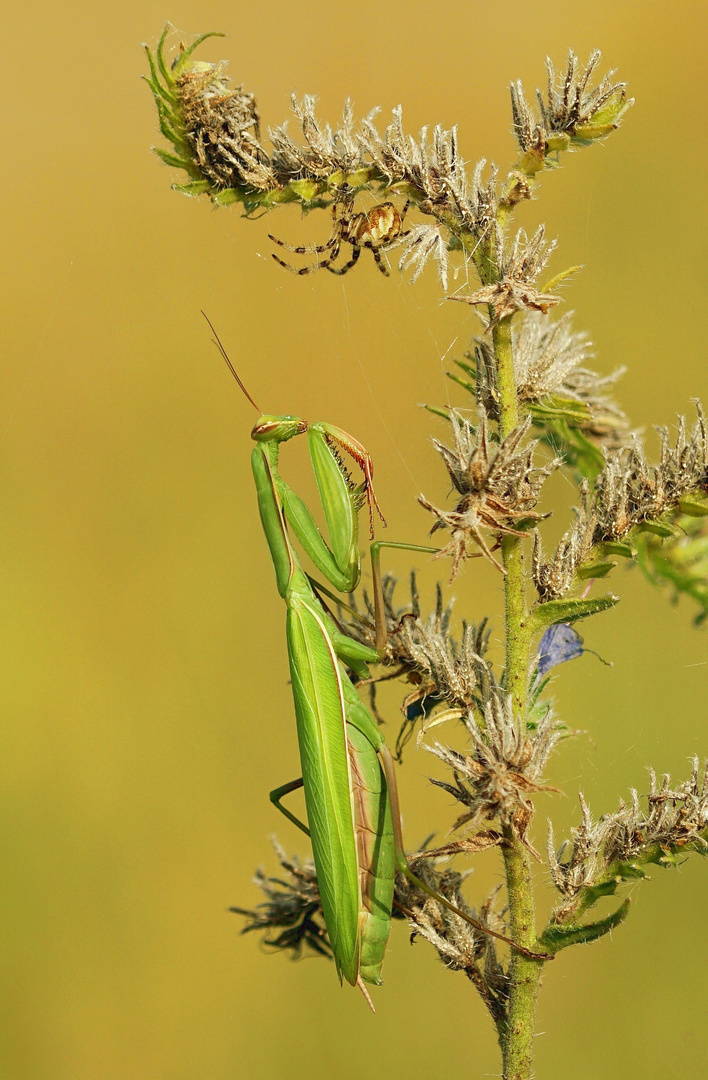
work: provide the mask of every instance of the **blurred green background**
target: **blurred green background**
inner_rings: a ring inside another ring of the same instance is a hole
[[[5,360],[0,371],[2,731],[1,764],[3,1023],[0,1074],[7,1080],[303,1080],[307,1077],[498,1075],[498,1051],[483,1007],[463,977],[446,973],[427,945],[410,948],[405,927],[397,923],[374,1018],[325,961],[266,956],[227,907],[259,900],[250,878],[256,865],[276,866],[267,838],[275,830],[289,851],[307,852],[306,841],[271,809],[266,792],[299,772],[284,647],[283,613],[257,519],[248,464],[251,414],[213,348],[198,309],[206,309],[263,409],[332,420],[356,434],[373,452],[390,538],[422,540],[430,521],[414,500],[420,490],[441,499],[446,483],[429,439],[437,424],[416,406],[452,398],[441,358],[461,353],[469,336],[469,310],[442,303],[432,269],[412,288],[395,272],[384,281],[367,254],[348,277],[287,275],[272,263],[267,232],[312,243],[329,235],[326,214],[301,223],[294,207],[254,223],[170,191],[171,174],[148,149],[159,137],[140,41],[155,41],[167,16],[185,37],[214,28],[230,35],[201,49],[200,59],[229,58],[231,76],[256,94],[265,126],[287,118],[291,91],[318,93],[320,115],[334,123],[348,94],[361,114],[403,102],[406,127],[458,123],[463,155],[513,162],[507,83],[520,76],[530,91],[544,79],[543,60],[600,47],[638,100],[620,132],[543,177],[540,200],[523,209],[522,224],[545,221],[562,242],[551,269],[586,264],[566,298],[596,343],[599,371],[630,366],[617,394],[637,425],[672,424],[696,393],[706,396],[705,62],[707,10],[704,3],[422,3],[314,7],[130,0],[122,4],[13,5],[4,18],[5,209],[1,220]],[[631,919],[609,940],[562,956],[548,970],[538,1019],[537,1077],[708,1077],[706,899],[708,865],[696,859],[637,888]],[[610,670],[588,655],[559,671],[555,690],[566,723],[585,731],[554,760],[548,776],[566,795],[541,797],[537,843],[552,812],[559,836],[576,820],[580,786],[596,814],[611,810],[631,786],[646,790],[646,764],[684,778],[690,754],[708,752],[706,634],[692,629],[690,606],[673,607],[634,573],[614,576],[622,605],[585,626],[586,643],[615,664]],[[430,758],[411,750],[400,776],[409,845],[455,819],[448,797],[429,786]],[[493,569],[473,562],[456,582],[457,612],[474,619],[501,612],[500,582]],[[468,890],[477,902],[499,876],[495,859],[480,860]],[[286,463],[293,484],[308,492],[307,462],[295,446]],[[549,538],[566,527],[570,489],[560,484]],[[430,600],[438,566],[423,575],[423,597]],[[395,731],[395,696],[385,698]]]

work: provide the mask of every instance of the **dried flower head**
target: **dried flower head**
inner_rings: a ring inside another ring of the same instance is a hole
[[[322,123],[315,114],[316,97],[306,94],[300,102],[294,94],[291,99],[292,108],[305,140],[305,146],[298,145],[289,135],[286,124],[268,131],[273,147],[273,169],[282,180],[303,179],[325,180],[338,172],[349,174],[367,166],[359,140],[355,133],[354,126],[353,106],[349,98],[345,102],[340,126],[333,131],[330,125]]]
[[[672,788],[669,775],[665,773],[660,784],[653,769],[649,769],[650,785],[646,798],[647,808],[643,810],[637,793],[633,789],[631,803],[622,805],[613,818],[613,823],[603,849],[603,862],[607,867],[616,862],[628,862],[643,858],[649,853],[656,854],[655,849],[663,849],[666,853],[679,852],[691,844],[708,852],[708,842],[704,834],[708,828],[708,774],[704,768],[701,780],[699,758],[693,757],[691,776],[676,788]]]
[[[512,108],[515,134],[523,152],[537,151],[543,154],[574,144],[581,145],[604,137],[619,126],[622,117],[633,102],[626,97],[626,83],[613,83],[614,72],[608,73],[595,88],[591,85],[602,54],[597,50],[593,52],[584,68],[579,64],[576,54],[570,49],[565,73],[559,78],[550,59],[546,61],[548,77],[546,98],[537,90],[538,114],[527,103],[521,81],[511,84]]]
[[[400,271],[412,268],[411,283],[415,282],[422,272],[427,262],[432,259],[437,263],[439,279],[444,290],[448,288],[448,274],[447,243],[442,226],[438,222],[430,224],[420,224],[409,229],[404,237],[398,242],[403,250],[399,263]]]
[[[285,879],[267,877],[263,870],[257,870],[254,881],[267,898],[253,910],[232,907],[230,911],[244,916],[249,920],[241,932],[246,933],[255,930],[265,931],[264,944],[272,948],[289,951],[294,958],[298,958],[306,947],[319,954],[331,956],[331,950],[322,913],[319,889],[313,861],[302,863],[296,857],[288,858],[279,843],[273,839],[273,845],[281,867],[286,875]]]
[[[260,144],[259,116],[254,96],[241,87],[229,88],[225,63],[212,64],[190,60],[193,50],[206,38],[224,35],[204,34],[187,47],[180,43],[180,50],[170,69],[165,63],[164,46],[169,27],[168,23],[159,41],[155,56],[146,48],[151,70],[148,81],[157,105],[162,132],[175,148],[176,156],[160,149],[156,151],[167,164],[187,170],[194,183],[185,189],[196,192],[207,191],[215,198],[223,191],[243,187],[257,191],[270,191],[276,184],[267,153]]]
[[[659,464],[649,465],[640,439],[635,436],[631,446],[607,455],[607,465],[596,481],[594,506],[597,519],[596,540],[614,540],[624,537],[635,525],[656,520],[676,506],[681,498],[692,493],[708,494],[708,431],[705,414],[697,401],[698,420],[692,432],[687,434],[684,418],[678,420],[675,444],[671,447],[668,429],[658,428],[661,441]]]
[[[530,795],[545,790],[556,790],[540,782],[550,754],[565,730],[549,707],[532,726],[515,714],[511,695],[506,695],[500,686],[491,680],[491,689],[480,711],[469,710],[465,718],[465,725],[471,738],[471,751],[465,754],[437,743],[426,748],[451,768],[454,774],[454,784],[436,780],[431,781],[450,793],[468,809],[454,823],[453,830],[469,823],[474,830],[482,821],[497,819],[505,826],[510,826],[517,836],[529,847],[526,835],[533,813]]]
[[[542,602],[563,597],[574,583],[578,567],[591,557],[597,523],[588,486],[586,482],[582,489],[582,505],[576,509],[576,519],[572,527],[562,537],[551,560],[544,561],[542,544],[538,531],[534,535],[533,560],[533,575],[535,584]]]
[[[610,435],[616,440],[619,432],[627,427],[626,417],[605,391],[625,373],[623,367],[607,376],[601,376],[584,366],[586,361],[594,356],[592,343],[586,334],[573,332],[571,325],[573,312],[569,312],[553,323],[537,312],[529,312],[514,331],[514,363],[518,394],[521,400],[537,404],[552,395],[587,406],[587,421],[578,426],[599,440]]]
[[[593,820],[584,797],[580,792],[581,823],[571,831],[571,843],[564,843],[556,854],[553,828],[550,822],[547,841],[548,863],[552,879],[556,887],[563,896],[571,901],[582,890],[591,886],[596,878],[602,850],[612,827],[613,819],[611,815],[606,815],[597,822]]]
[[[545,236],[545,226],[540,226],[530,240],[523,229],[518,231],[510,248],[505,245],[503,234],[499,227],[495,225],[493,236],[495,252],[496,280],[470,295],[452,295],[449,299],[473,305],[489,305],[492,311],[491,327],[502,319],[524,309],[534,309],[546,314],[550,308],[561,302],[561,298],[539,290],[533,284],[545,268],[556,246],[556,241],[546,241]]]
[[[479,163],[470,186],[465,167],[465,163],[458,150],[456,128],[446,130],[438,125],[433,130],[432,143],[428,138],[427,128],[422,129],[417,139],[405,133],[402,121],[402,110],[399,106],[393,110],[393,119],[382,135],[376,130],[370,116],[363,121],[361,140],[376,171],[385,178],[389,185],[406,185],[406,190],[413,189],[421,209],[440,218],[445,213],[451,214],[460,226],[479,236],[486,232],[496,210],[496,199],[494,189],[494,175],[487,185],[482,184],[481,175],[484,163]]]
[[[480,933],[457,915],[436,902],[402,875],[398,875],[396,883],[396,898],[403,908],[414,916],[414,929],[412,937],[421,936],[435,948],[443,964],[452,970],[464,972],[478,991],[497,1025],[504,1024],[508,994],[508,976],[498,958],[493,938],[486,934]],[[494,889],[479,911],[469,907],[461,888],[466,876],[449,869],[438,870],[431,859],[416,855],[411,860],[411,866],[416,875],[429,887],[440,893],[450,902],[494,933],[507,935],[508,928],[503,912],[497,911],[495,903],[500,890],[499,886]]]
[[[377,710],[375,691],[378,682],[404,676],[410,689],[400,707],[405,718],[396,741],[396,756],[399,760],[418,722],[434,706],[444,703],[450,707],[466,710],[482,703],[488,692],[491,674],[485,659],[490,635],[488,620],[484,619],[478,624],[463,622],[460,641],[452,635],[452,603],[444,604],[442,589],[437,585],[435,610],[426,618],[421,615],[415,572],[411,576],[411,603],[399,608],[394,602],[395,577],[387,574],[382,581],[387,631],[387,643],[383,663],[394,670],[368,682],[372,712],[384,723]],[[354,596],[349,597],[354,619],[342,611],[338,615],[352,637],[371,647],[375,645],[374,604],[364,589],[366,619],[361,619]]]
[[[593,492],[585,482],[582,488],[582,507],[576,510],[576,522],[562,538],[551,561],[545,562],[540,540],[535,537],[533,571],[535,583],[542,601],[561,598],[575,582],[578,568],[592,557],[594,548],[599,544],[623,541],[636,528],[657,526],[668,539],[675,530],[672,522],[661,524],[667,513],[680,510],[686,498],[708,495],[708,430],[701,404],[697,401],[698,420],[691,433],[687,433],[685,421],[679,418],[675,443],[671,445],[668,431],[660,427],[661,450],[659,464],[648,464],[641,440],[634,434],[630,445],[606,454],[606,465],[597,478]],[[699,514],[705,512],[698,503],[694,512]],[[700,582],[697,597],[700,603]]]
[[[654,771],[649,769],[650,783],[645,810],[636,791],[632,791],[630,803],[621,803],[618,810],[594,823],[584,798],[580,796],[582,816],[580,824],[571,832],[571,839],[556,854],[552,827],[549,827],[548,845],[549,865],[554,884],[565,899],[564,904],[554,912],[554,921],[563,922],[572,917],[578,909],[590,907],[600,896],[614,893],[618,885],[644,876],[643,866],[653,863],[666,866],[675,864],[676,856],[691,849],[708,853],[708,776],[705,765],[701,779],[699,759],[694,758],[691,777],[674,790],[667,774],[658,785]]]
[[[229,90],[223,64],[213,65],[195,62],[178,75],[175,82],[186,138],[200,172],[216,189],[231,188],[240,184],[266,190],[274,186],[275,181],[267,156],[260,143],[259,118],[254,96],[245,92],[241,86]]]
[[[623,374],[624,369],[618,369],[609,376],[602,376],[581,365],[592,356],[592,344],[585,334],[574,333],[571,328],[572,313],[568,313],[555,323],[537,311],[529,311],[521,318],[516,320],[512,330],[515,379],[518,399],[527,404],[535,426],[543,428],[554,421],[570,424],[596,443],[613,450],[627,444],[627,418],[605,391]],[[455,362],[465,375],[451,374],[451,378],[475,396],[478,405],[484,407],[490,419],[499,421],[499,399],[494,348],[486,333],[473,341],[474,352]],[[546,435],[548,443],[559,441],[559,432],[555,428]]]
[[[528,536],[522,526],[536,522],[546,516],[534,511],[544,481],[560,463],[555,460],[540,468],[533,465],[534,443],[521,446],[532,422],[528,418],[499,445],[492,444],[489,437],[487,415],[482,408],[476,430],[456,412],[450,415],[455,445],[453,450],[434,439],[434,445],[443,458],[454,487],[461,497],[453,511],[446,511],[436,507],[421,495],[418,500],[423,507],[431,511],[437,519],[431,532],[444,527],[451,530],[452,540],[436,557],[452,556],[453,560],[451,580],[455,577],[463,560],[474,555],[468,548],[472,542],[502,571],[502,566],[494,557],[486,541],[483,530],[490,532],[498,544],[501,534]]]

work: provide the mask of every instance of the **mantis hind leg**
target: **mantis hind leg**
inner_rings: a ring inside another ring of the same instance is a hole
[[[282,805],[281,800],[284,796],[303,787],[303,778],[301,777],[282,786],[272,790],[269,794],[270,800],[279,811],[309,837],[311,835],[308,827],[302,822],[290,811]]]
[[[387,745],[383,744],[376,749],[387,782],[391,811],[397,867],[410,881],[425,893],[462,919],[479,932],[504,942],[531,959],[542,961],[553,959],[552,955],[545,953],[537,953],[520,945],[504,935],[492,930],[459,909],[439,893],[427,885],[410,870],[403,843],[400,808],[394,762]]]

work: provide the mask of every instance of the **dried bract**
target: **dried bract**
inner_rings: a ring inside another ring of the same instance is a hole
[[[533,562],[533,575],[535,584],[542,602],[563,597],[573,585],[578,567],[591,556],[597,523],[588,486],[586,482],[582,489],[583,502],[580,508],[576,508],[576,519],[574,525],[562,537],[550,562],[544,562],[541,540],[537,531],[534,535]]]
[[[273,145],[273,169],[282,181],[305,178],[325,180],[338,172],[349,174],[367,166],[359,141],[354,131],[353,107],[349,98],[345,103],[340,127],[333,131],[330,126],[319,121],[315,112],[316,97],[306,94],[300,102],[294,94],[291,99],[292,108],[305,139],[305,146],[300,146],[290,137],[285,124],[268,132]]]
[[[586,334],[573,332],[571,327],[572,311],[554,323],[538,311],[528,311],[523,318],[516,321],[512,331],[515,379],[519,400],[528,403],[537,424],[541,424],[542,418],[552,414],[569,419],[568,404],[578,404],[581,408],[572,412],[572,424],[596,442],[613,449],[626,444],[627,419],[622,411],[605,391],[625,373],[622,367],[608,376],[602,376],[582,365],[593,356],[592,345]],[[466,389],[474,391],[477,402],[484,407],[492,420],[499,420],[496,364],[493,347],[486,334],[474,340],[474,356],[467,354],[466,361],[455,361],[471,378],[472,382],[457,378]]]
[[[488,648],[490,629],[485,618],[478,624],[462,623],[461,640],[457,641],[451,634],[452,604],[444,605],[441,587],[437,586],[435,610],[426,618],[421,617],[415,572],[411,573],[411,603],[402,608],[394,604],[395,577],[387,574],[383,580],[384,605],[387,629],[387,643],[383,663],[394,671],[369,682],[372,711],[377,715],[375,692],[376,682],[404,676],[411,688],[400,706],[405,717],[396,742],[396,755],[399,759],[417,724],[429,708],[445,702],[449,707],[466,710],[480,704],[487,694],[491,676],[490,670],[484,658]],[[345,611],[339,614],[351,636],[372,648],[375,644],[374,607],[369,595],[363,591],[368,621],[347,617]],[[355,598],[350,596],[352,611],[357,611]]]
[[[444,290],[448,287],[447,243],[440,224],[419,224],[409,230],[404,238],[399,242],[404,250],[399,262],[399,270],[412,269],[411,284],[417,280],[427,262],[432,259],[437,263],[439,279]]]
[[[374,168],[386,178],[389,184],[404,184],[416,191],[416,199],[424,211],[439,217],[445,212],[452,214],[461,226],[478,236],[486,232],[496,210],[496,199],[494,193],[494,175],[487,185],[482,185],[481,174],[484,163],[477,167],[471,186],[466,173],[465,163],[458,151],[456,128],[446,130],[438,125],[433,130],[432,144],[428,138],[427,129],[423,127],[417,140],[403,131],[402,110],[400,106],[393,110],[393,120],[381,136],[369,118],[363,120],[361,142],[369,155]]]
[[[484,535],[484,531],[490,532],[498,545],[501,534],[528,536],[521,526],[534,523],[545,517],[533,510],[546,477],[560,464],[555,460],[540,468],[533,465],[535,442],[521,446],[531,424],[528,418],[499,445],[492,444],[489,436],[487,414],[481,409],[479,426],[475,429],[457,413],[450,414],[455,445],[453,450],[434,439],[434,445],[443,458],[454,487],[461,497],[453,511],[438,509],[423,496],[418,497],[421,505],[432,512],[437,519],[431,531],[447,527],[452,533],[452,540],[436,557],[452,556],[453,562],[451,581],[455,577],[463,560],[473,556],[469,545],[475,543],[484,555],[503,571],[501,564],[495,559]]]
[[[565,843],[556,854],[553,828],[550,821],[547,840],[548,863],[552,879],[556,887],[563,896],[572,901],[582,889],[592,886],[595,880],[601,863],[601,853],[613,826],[613,817],[609,815],[603,817],[597,822],[593,822],[589,809],[581,792],[579,798],[581,809],[581,824],[571,831],[571,844]]]
[[[587,406],[589,415],[587,421],[578,425],[589,435],[606,442],[611,438],[616,444],[627,425],[627,420],[622,411],[607,395],[606,390],[624,374],[624,367],[607,376],[601,376],[583,365],[593,356],[592,343],[585,333],[573,333],[571,325],[573,312],[569,312],[556,322],[552,322],[535,312],[530,312],[521,322],[514,335],[514,365],[519,399],[535,404],[552,395]]]
[[[672,789],[669,775],[664,775],[659,785],[654,770],[650,770],[650,788],[646,797],[647,809],[642,809],[637,791],[632,791],[632,803],[622,805],[613,818],[613,824],[603,849],[603,862],[607,867],[616,862],[634,861],[658,848],[671,852],[677,852],[691,844],[708,851],[708,843],[704,835],[708,826],[708,774],[705,768],[701,780],[699,759],[695,757],[691,777],[677,788]]]
[[[414,916],[414,936],[419,935],[433,945],[444,965],[452,970],[464,972],[479,992],[497,1025],[503,1023],[508,995],[508,977],[498,958],[493,938],[477,931],[457,915],[437,902],[402,875],[398,875],[396,883],[396,900]],[[440,871],[429,858],[412,857],[411,867],[417,876],[429,887],[440,893],[460,910],[496,933],[506,935],[509,929],[503,915],[495,909],[495,903],[500,887],[495,888],[478,912],[469,907],[461,890],[465,876],[449,869]]]
[[[596,544],[621,541],[635,528],[658,523],[667,513],[680,508],[685,497],[695,495],[701,498],[708,493],[708,433],[705,414],[697,401],[698,421],[689,435],[683,418],[679,418],[675,443],[671,446],[668,430],[659,428],[661,447],[660,462],[655,465],[648,464],[641,441],[633,435],[631,445],[606,453],[606,465],[597,478],[593,492],[584,484],[582,490],[583,501],[573,526],[562,538],[552,559],[545,563],[540,541],[535,541],[533,571],[535,583],[542,601],[560,598],[571,588],[579,566],[590,558]],[[665,535],[670,536],[672,526],[667,526]]]

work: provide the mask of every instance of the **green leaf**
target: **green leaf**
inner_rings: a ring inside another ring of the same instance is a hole
[[[192,163],[158,147],[153,148],[156,155],[166,164],[171,167],[183,169],[189,172],[192,167]]]
[[[174,64],[173,68],[173,72],[176,77],[184,68],[191,55],[200,44],[208,38],[217,37],[226,37],[227,35],[223,32],[212,31],[204,33],[196,38],[189,46],[183,49]]]
[[[601,556],[616,555],[628,559],[633,559],[636,554],[636,550],[630,544],[613,541],[603,541],[597,545],[597,551]]]
[[[626,919],[630,908],[630,901],[628,897],[616,911],[604,919],[592,923],[578,926],[574,925],[559,925],[549,924],[540,938],[540,943],[551,952],[556,953],[569,946],[579,944],[585,944],[599,939],[618,926]]]
[[[615,605],[620,598],[611,594],[602,597],[594,598],[558,599],[535,604],[530,615],[530,630],[532,634],[540,633],[548,627],[561,622],[571,623],[594,614],[607,610]]]
[[[576,571],[577,577],[583,580],[604,577],[618,564],[614,561],[605,561],[597,560],[587,562],[580,565]]]
[[[200,180],[184,184],[172,184],[173,190],[189,196],[194,197],[209,192],[211,187],[208,181],[204,180]]]
[[[686,496],[679,500],[678,507],[680,512],[689,516],[700,518],[708,516],[708,502],[702,501],[691,496]]]
[[[557,274],[544,284],[540,291],[543,293],[551,293],[561,284],[569,278],[583,269],[582,264],[577,264],[566,269]]]
[[[656,586],[669,586],[673,591],[674,603],[683,594],[698,603],[699,611],[694,621],[698,625],[708,618],[708,518],[692,516],[679,516],[675,518],[677,530],[664,540],[647,531],[637,537],[636,562],[649,582]]]
[[[165,82],[169,86],[174,85],[174,80],[172,75],[165,64],[164,55],[164,45],[168,34],[171,28],[171,24],[167,21],[162,33],[157,46],[156,53],[157,64]]]
[[[541,429],[539,437],[583,477],[592,480],[600,473],[605,464],[603,451],[587,437],[576,423],[580,415],[571,411],[569,406],[565,416],[556,411],[550,416],[546,410],[542,414],[540,405],[534,405],[530,410],[534,426]],[[580,403],[572,403],[576,406]]]
[[[664,539],[672,538],[678,535],[677,529],[671,524],[659,521],[643,521],[637,528],[638,533],[648,532]]]
[[[542,399],[529,405],[529,410],[534,420],[544,421],[563,420],[580,426],[590,421],[591,415],[589,408],[585,403],[571,399],[566,399],[553,395]]]

